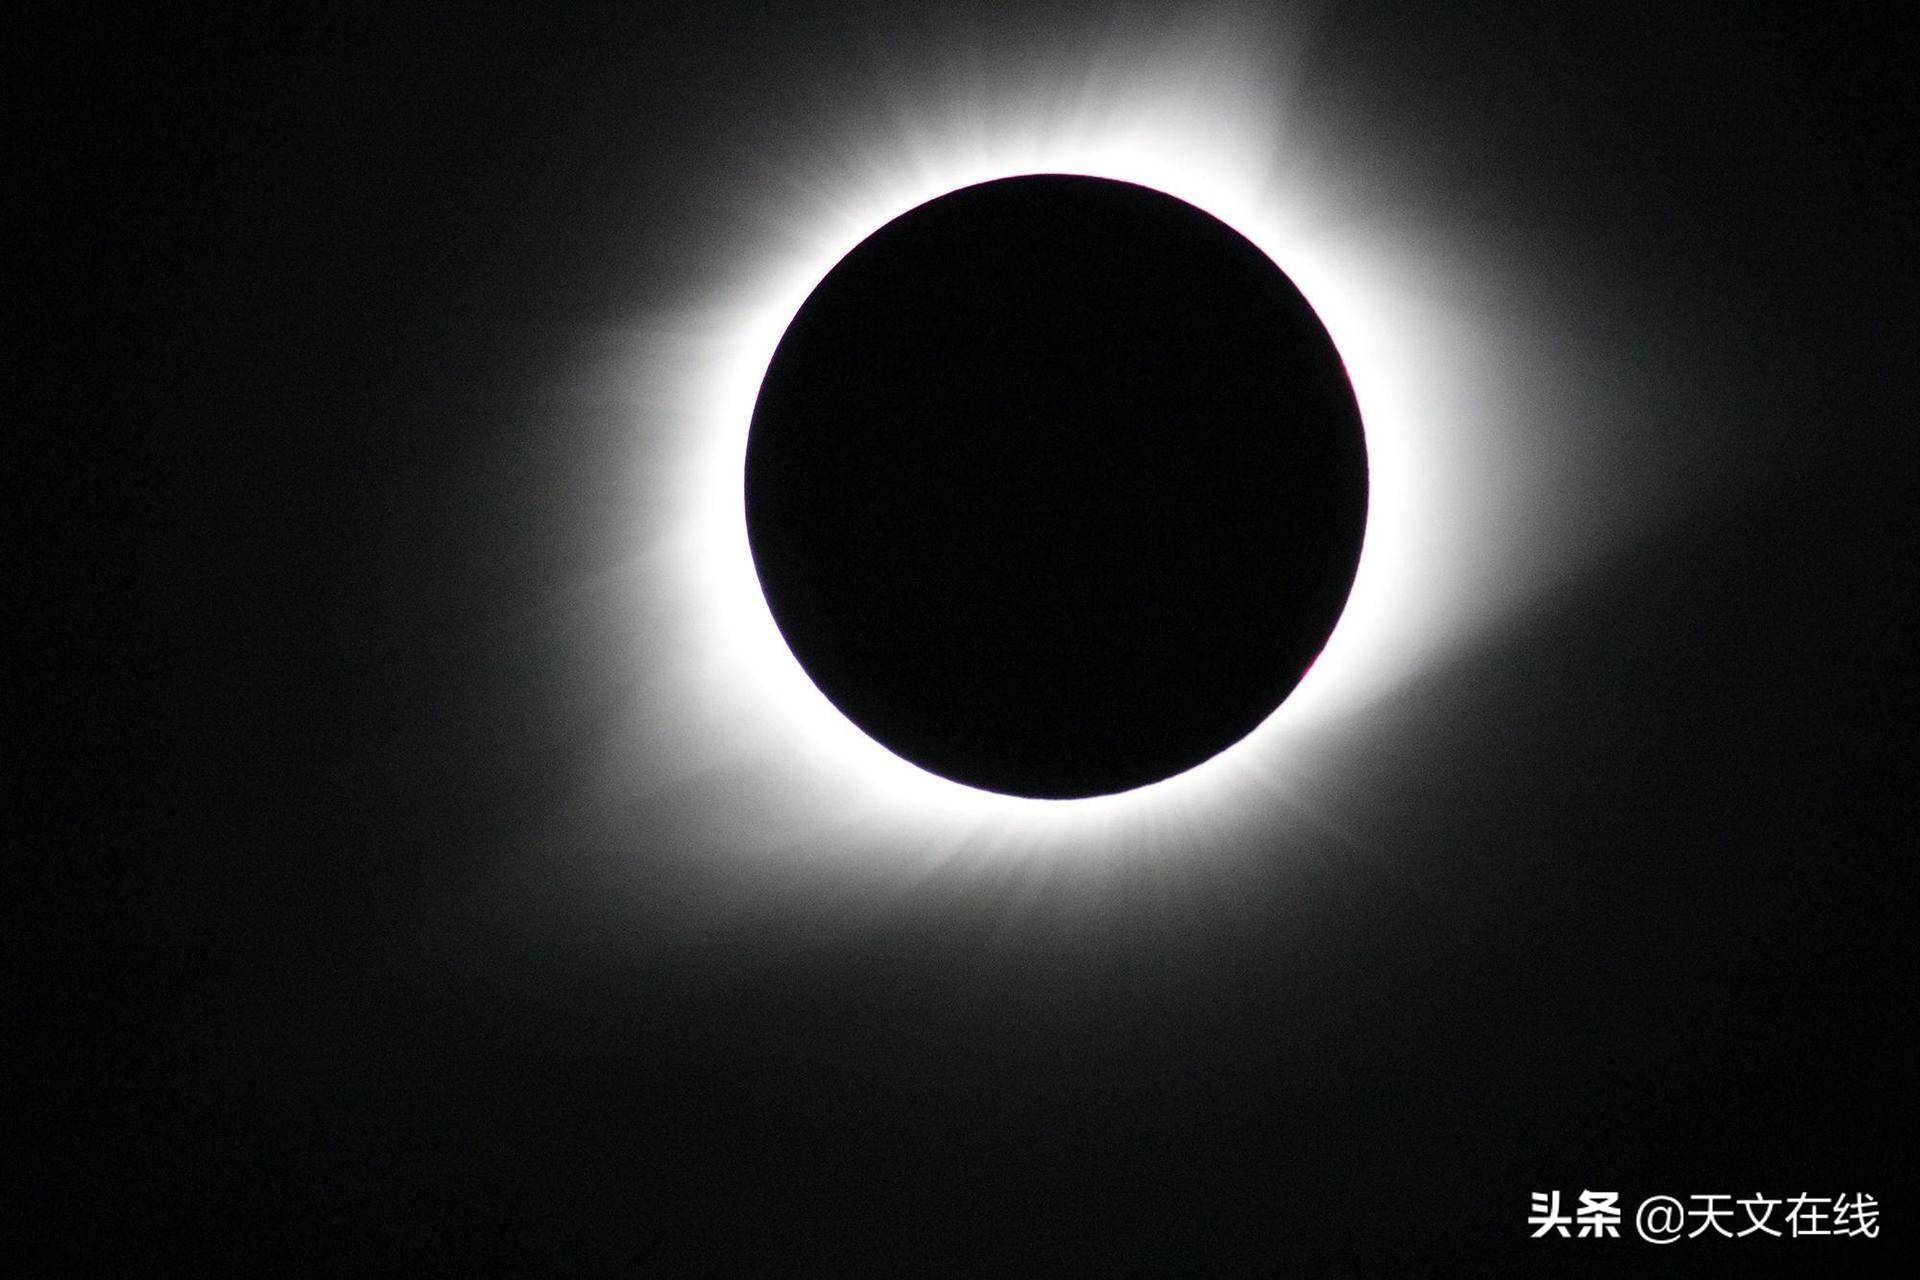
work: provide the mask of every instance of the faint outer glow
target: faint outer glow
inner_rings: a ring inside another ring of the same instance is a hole
[[[791,123],[735,215],[708,229],[712,289],[688,311],[649,322],[628,368],[638,508],[648,514],[631,547],[622,622],[632,646],[634,702],[602,785],[640,805],[675,796],[700,841],[731,856],[784,854],[805,862],[966,861],[1180,853],[1288,805],[1290,780],[1322,770],[1329,736],[1351,729],[1379,700],[1454,651],[1542,577],[1543,513],[1554,507],[1529,459],[1523,408],[1494,374],[1514,341],[1482,316],[1465,266],[1449,264],[1405,210],[1371,211],[1364,195],[1290,141],[1280,105],[1287,97],[1241,32],[1223,31],[1177,48],[1089,55],[1082,67],[913,80],[917,101],[903,104],[885,84],[872,95],[887,108],[865,119]],[[1121,795],[1063,802],[984,793],[919,770],[867,737],[823,698],[788,650],[763,600],[749,554],[741,493],[746,436],[763,373],[792,316],[826,273],[878,227],[921,203],[974,182],[1031,173],[1083,174],[1134,182],[1177,196],[1227,223],[1263,250],[1306,294],[1344,357],[1362,413],[1370,461],[1370,510],[1362,559],[1347,608],[1324,651],[1289,700],[1248,738],[1188,773]],[[1367,156],[1340,156],[1345,173],[1364,172]]]

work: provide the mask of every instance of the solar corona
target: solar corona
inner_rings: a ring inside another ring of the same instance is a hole
[[[1297,98],[1276,35],[1229,23],[1166,43],[1143,37],[1060,57],[865,69],[781,121],[751,169],[717,179],[681,265],[686,288],[626,329],[604,372],[623,408],[631,501],[608,528],[621,556],[610,618],[628,693],[583,818],[616,842],[626,815],[671,794],[683,849],[755,877],[779,862],[802,874],[1015,865],[1111,865],[1254,845],[1276,822],[1334,823],[1382,715],[1406,710],[1401,692],[1502,625],[1603,545],[1611,527],[1564,521],[1564,493],[1593,480],[1605,457],[1553,455],[1550,434],[1612,413],[1595,381],[1556,377],[1586,353],[1526,287],[1525,262],[1444,234],[1431,185],[1395,175],[1364,131]],[[1422,747],[1403,733],[1396,754],[1413,761]]]

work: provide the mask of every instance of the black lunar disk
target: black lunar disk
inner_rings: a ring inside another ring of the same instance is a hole
[[[1067,799],[1120,792],[1184,772],[1242,739],[1282,703],[1320,651],[1344,607],[1360,554],[1367,504],[1366,452],[1358,409],[1338,351],[1305,299],[1272,261],[1226,224],[1176,198],[1132,183],[1038,174],[965,187],[915,208],[875,232],[832,269],[799,310],[773,356],[754,410],[745,467],[746,516],[754,563],[771,612],[793,653],[823,694],[874,740],[931,772],[986,791]]]

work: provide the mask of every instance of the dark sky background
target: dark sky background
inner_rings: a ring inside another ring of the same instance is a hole
[[[23,827],[11,1044],[27,1079],[9,1126],[8,1249],[50,1274],[75,1258],[131,1268],[232,1257],[585,1270],[662,1261],[840,1271],[863,1259],[1125,1273],[1741,1264],[1863,1270],[1907,1230],[1911,889],[1910,546],[1895,536],[1910,480],[1915,188],[1893,32],[1671,4],[1337,5],[1313,15],[1303,94],[1430,185],[1435,224],[1534,270],[1653,404],[1618,447],[1685,467],[1659,515],[1536,606],[1397,692],[1384,722],[1416,726],[1345,787],[1368,851],[1285,842],[1167,912],[1143,879],[1091,913],[1005,880],[866,896],[847,887],[731,912],[699,887],[673,794],[638,795],[624,853],[642,904],[608,901],[550,839],[609,730],[555,589],[605,571],[620,424],[557,403],[584,347],[699,283],[704,219],[809,102],[864,96],[850,48],[915,59],[955,29],[995,43],[1154,11],[895,5],[769,6],[722,3],[447,17],[318,6],[245,22],[64,9],[10,44],[22,160],[12,288],[29,338],[21,363],[22,727],[11,790]],[[1887,1206],[1882,1240],[1528,1241],[1528,1192],[1870,1194]]]

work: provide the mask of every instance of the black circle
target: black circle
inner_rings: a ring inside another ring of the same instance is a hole
[[[1133,184],[1078,176],[1031,175],[964,187],[900,215],[847,254],[801,306],[772,358],[754,410],[745,466],[746,516],[754,563],[773,618],[805,671],[837,708],[886,748],[936,774],[989,791],[1055,799],[1116,793],[1181,773],[1239,741],[1279,706],[1320,651],[1344,606],[1359,558],[1367,504],[1366,454],[1358,409],[1338,351],[1306,300],[1273,262],[1226,224],[1172,196]]]

